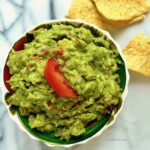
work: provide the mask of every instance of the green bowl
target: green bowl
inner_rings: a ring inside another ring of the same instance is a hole
[[[112,114],[103,116],[101,119],[94,124],[89,127],[86,128],[86,132],[80,136],[76,137],[72,137],[69,141],[61,140],[60,139],[60,138],[55,136],[54,133],[42,133],[35,129],[31,129],[29,125],[28,117],[23,117],[18,110],[16,114],[14,115],[10,112],[9,107],[5,102],[5,98],[6,94],[9,94],[3,82],[3,89],[2,87],[3,93],[3,101],[7,108],[10,116],[18,125],[21,129],[31,136],[31,138],[41,141],[45,143],[50,146],[57,146],[70,147],[79,144],[81,144],[85,143],[91,139],[96,137],[102,133],[106,128],[113,124],[121,109],[123,105],[123,103],[128,91],[128,86],[129,76],[124,58],[118,45],[112,38],[109,33],[93,25],[84,22],[80,20],[74,20],[64,19],[62,20],[51,20],[37,25],[32,27],[23,34],[23,36],[16,41],[18,41],[23,37],[27,35],[25,34],[27,33],[38,28],[43,27],[48,28],[51,24],[56,23],[67,24],[71,24],[75,26],[79,26],[83,25],[91,29],[93,32],[100,33],[104,34],[117,48],[120,55],[119,58],[122,63],[119,66],[118,75],[119,73],[120,81],[120,87],[123,89],[122,94],[122,99],[118,105],[113,111]]]

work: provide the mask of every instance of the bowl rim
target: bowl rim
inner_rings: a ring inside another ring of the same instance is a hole
[[[74,23],[81,23],[88,26],[92,27],[97,30],[99,31],[107,37],[116,47],[118,51],[120,56],[124,62],[125,71],[126,75],[126,79],[125,88],[121,96],[122,98],[122,103],[116,114],[112,117],[114,117],[112,121],[108,124],[106,124],[96,133],[92,136],[82,141],[72,144],[57,144],[43,141],[45,144],[51,147],[60,147],[60,146],[65,148],[69,148],[76,145],[84,144],[93,139],[97,137],[103,133],[104,131],[115,123],[116,119],[121,111],[123,107],[125,98],[126,98],[128,91],[129,78],[130,78],[127,68],[126,63],[126,61],[124,57],[120,47],[118,43],[113,39],[109,32],[102,30],[104,29],[99,28],[95,25],[85,22],[79,19],[67,19],[65,18],[63,19],[49,20],[42,22],[39,23],[30,27],[18,38],[15,41],[10,47],[10,49],[6,58],[5,57],[5,62],[6,62],[8,56],[11,49],[16,41],[17,41],[26,35],[26,33],[30,32],[36,28],[42,25],[46,24],[59,23],[63,22]],[[17,114],[13,115],[11,114],[9,110],[9,106],[6,104],[5,99],[5,94],[8,93],[8,90],[7,90],[3,81],[3,79],[2,79],[1,83],[2,91],[2,101],[7,109],[10,117],[19,127],[19,128],[27,134],[33,139],[38,141],[42,141],[42,140],[34,136],[30,133],[25,128],[20,121],[18,116]],[[2,71],[2,78],[3,78],[4,70],[5,63],[4,65]]]

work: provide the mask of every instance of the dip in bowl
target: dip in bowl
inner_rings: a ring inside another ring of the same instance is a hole
[[[102,133],[102,131],[112,124],[122,107],[127,91],[127,86],[129,78],[123,56],[118,46],[107,32],[100,29],[90,24],[81,21],[73,20],[57,20],[55,21],[49,21],[35,26],[27,31],[12,47],[8,56],[4,70],[4,85],[3,89],[4,97],[4,101],[9,111],[11,118],[27,133],[31,136],[51,146],[60,145],[65,147],[69,147],[73,145],[84,143]]]

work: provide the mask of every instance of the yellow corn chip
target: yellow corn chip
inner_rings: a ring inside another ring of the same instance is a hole
[[[73,0],[67,16],[66,16],[67,18],[76,19],[80,19],[89,23],[94,24],[99,27],[105,30],[106,30],[106,25],[102,18],[98,12],[95,6],[91,0]]]
[[[115,27],[119,28],[124,27],[126,26],[134,23],[142,20],[145,18],[145,15],[140,15],[142,16],[139,16],[133,19],[125,21],[115,21],[117,22],[111,21],[111,23],[110,24]]]
[[[150,76],[150,38],[148,37],[147,37],[141,33],[138,34],[132,39],[124,50],[123,53],[126,59],[127,63],[127,67],[132,70],[143,74],[146,76]]]
[[[149,11],[150,7],[150,4],[146,1],[148,0],[93,0],[100,14],[104,17],[105,21],[106,21],[112,25],[116,27],[121,27],[126,26],[130,24],[141,20],[144,19],[145,14]]]

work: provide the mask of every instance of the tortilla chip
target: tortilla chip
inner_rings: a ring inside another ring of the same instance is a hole
[[[115,27],[119,28],[124,27],[126,26],[134,23],[142,20],[145,18],[145,15],[140,15],[142,16],[139,16],[133,19],[125,21],[120,21],[114,22],[113,20],[110,24]],[[108,22],[109,22],[109,21],[108,20]]]
[[[126,26],[133,23],[141,20],[144,19],[145,14],[150,10],[150,4],[146,1],[148,0],[130,0],[132,1],[126,0],[93,0],[99,12],[104,18],[107,22],[116,27],[121,27]]]
[[[123,53],[126,59],[127,63],[127,67],[132,70],[143,74],[150,77],[150,38],[148,37],[147,37],[141,33],[138,34],[132,39],[124,50]]]
[[[98,12],[95,6],[91,0],[73,0],[67,16],[66,16],[67,18],[76,19],[80,19],[89,23],[94,24],[99,27],[105,30],[106,30],[106,25],[101,16]]]

